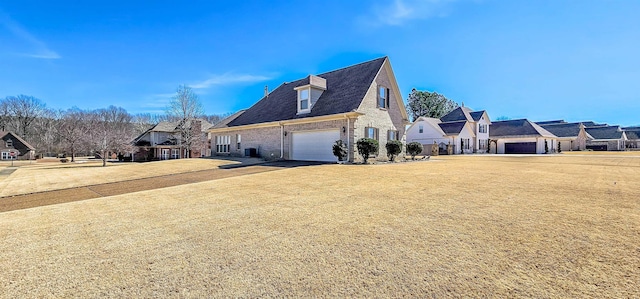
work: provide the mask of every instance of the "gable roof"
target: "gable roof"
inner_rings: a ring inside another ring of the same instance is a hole
[[[470,115],[475,122],[476,120],[476,122],[480,120],[482,116],[486,111],[484,110],[480,110],[482,111],[478,111],[470,112]]]
[[[640,138],[640,128],[635,129],[635,128],[633,129],[629,129],[625,130],[625,133],[628,139],[631,140],[639,140]]]
[[[472,121],[474,120],[470,114],[471,110],[469,108],[465,107],[458,107],[440,118],[441,122],[465,121]]]
[[[137,141],[147,134],[151,132],[156,132],[175,133],[180,129],[178,127],[181,121],[161,121],[144,132],[135,138],[134,141]],[[204,133],[208,131],[212,126],[212,124],[205,120],[206,119],[197,118],[194,120],[199,120],[201,123],[201,131]],[[188,120],[189,126],[192,120]]]
[[[516,119],[518,120],[497,121],[493,122],[490,126],[490,132],[489,130],[490,137],[499,137],[522,136],[533,136],[548,137],[552,138],[556,136],[551,133],[538,125],[526,119]]]
[[[228,126],[229,122],[233,121],[234,120],[239,116],[247,110],[245,109],[238,111],[216,123],[212,128],[223,128]]]
[[[536,123],[546,130],[558,137],[577,137],[580,132],[580,123],[553,123],[540,125],[540,123]]]
[[[590,127],[585,129],[588,134],[595,139],[619,139],[623,138],[623,131],[617,126],[601,126],[599,127]]]
[[[0,131],[0,139],[4,139],[7,135],[11,135],[11,139],[12,138],[16,140],[22,144],[30,150],[35,150],[35,148],[19,136],[18,135],[13,133],[14,132],[6,131]]]
[[[460,134],[460,133],[467,123],[464,119],[463,121],[449,122],[438,123],[439,126],[446,135],[456,135]]]
[[[229,127],[272,122],[352,112],[358,108],[373,81],[388,57],[382,57],[377,59],[317,75],[319,77],[326,79],[327,88],[313,106],[310,113],[297,115],[297,92],[294,88],[309,84],[309,77],[288,83],[284,83],[270,93],[227,124]]]

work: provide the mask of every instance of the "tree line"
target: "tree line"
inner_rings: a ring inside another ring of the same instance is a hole
[[[131,114],[121,107],[111,106],[104,108],[89,110],[74,107],[64,110],[49,109],[44,102],[35,97],[27,95],[8,96],[0,100],[0,130],[13,132],[36,148],[36,155],[40,157],[66,154],[73,161],[78,154],[87,155],[99,154],[105,164],[108,153],[131,153],[135,151],[133,140],[157,123],[163,121],[177,121],[183,142],[189,143],[189,139],[196,139],[192,136],[192,131],[187,129],[188,121],[182,121],[194,118],[203,118],[214,125],[228,115],[205,115],[203,107],[197,95],[188,86],[180,85],[163,115],[147,113]]]

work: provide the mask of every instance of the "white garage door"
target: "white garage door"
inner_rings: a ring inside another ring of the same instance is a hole
[[[340,138],[339,130],[331,130],[329,131],[297,132],[293,132],[292,139],[292,160],[315,161],[328,161],[333,162],[338,160],[332,153],[332,147],[336,140]]]

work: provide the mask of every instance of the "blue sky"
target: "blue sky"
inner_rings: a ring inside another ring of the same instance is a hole
[[[20,1],[0,0],[0,97],[21,94],[37,96],[50,107],[64,109],[74,106],[91,109],[114,105],[123,107],[131,113],[161,113],[180,83],[192,86],[204,104],[207,114],[226,113],[249,107],[261,97],[266,84],[272,89],[284,82],[388,55],[404,98],[414,88],[438,92],[473,109],[486,109],[491,117],[528,118],[534,121],[556,119],[571,121],[589,120],[624,125],[640,125],[640,1],[561,1],[421,0],[337,1]]]

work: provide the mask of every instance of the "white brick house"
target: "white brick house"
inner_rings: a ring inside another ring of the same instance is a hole
[[[336,140],[341,140],[348,146],[348,161],[361,161],[355,146],[357,140],[364,137],[376,138],[380,145],[380,150],[376,158],[384,160],[386,156],[385,144],[391,139],[404,141],[405,127],[409,119],[388,57],[383,57],[374,60],[317,75],[309,75],[308,77],[281,85],[248,109],[235,114],[209,130],[211,141],[212,155],[229,155],[238,156],[257,155],[266,159],[309,160],[307,161],[338,161],[332,153],[332,146]]]
[[[491,122],[486,111],[473,111],[468,108],[463,106],[455,109],[439,119],[435,118],[419,117],[407,130],[406,142],[420,142],[425,149],[425,153],[429,152],[433,143],[438,144],[440,148],[440,153],[445,153],[448,146],[453,145],[452,154],[486,153],[488,149],[489,139],[489,126]]]

